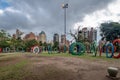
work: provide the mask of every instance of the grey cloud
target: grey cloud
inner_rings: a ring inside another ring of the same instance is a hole
[[[69,4],[69,6],[67,10],[67,28],[69,32],[69,29],[72,29],[72,26],[75,22],[82,21],[83,17],[87,14],[91,13],[97,10],[99,10],[105,8],[108,4],[112,2],[114,0],[66,0],[68,1],[60,0],[12,0],[11,3],[12,8],[20,11],[24,14],[16,13],[14,13],[6,12],[4,16],[0,17],[0,26],[6,25],[5,29],[15,29],[17,25],[18,25],[22,26],[20,28],[24,30],[24,29],[29,31],[37,32],[41,32],[39,31],[44,30],[50,37],[51,35],[49,34],[54,34],[52,33],[57,32],[61,34],[65,31],[63,31],[64,23],[63,25],[64,20],[63,15],[64,17],[62,6],[61,8],[62,3],[66,3],[65,2]],[[35,22],[32,23],[26,16],[26,13],[30,15],[31,19]],[[36,28],[38,29],[33,29]]]
[[[10,12],[4,12],[4,15],[0,17],[0,26],[7,30],[13,29],[17,27],[18,26],[26,26],[29,22],[29,21],[26,17],[25,15],[19,13],[15,14]]]

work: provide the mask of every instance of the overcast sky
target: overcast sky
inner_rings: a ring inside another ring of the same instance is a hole
[[[53,34],[56,33],[63,34],[64,32],[64,10],[63,10],[61,5],[64,3],[68,3],[67,16],[67,31],[68,33],[70,29],[73,30],[77,29],[77,27],[81,25],[87,27],[98,27],[100,23],[108,21],[119,21],[120,19],[120,0],[0,0],[0,29],[5,29],[7,32],[14,33],[17,28],[24,32],[26,34],[30,32],[34,32],[36,34],[40,33],[41,31],[45,31],[47,35],[47,40],[52,39]]]

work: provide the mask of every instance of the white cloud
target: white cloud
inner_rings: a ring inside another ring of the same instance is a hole
[[[8,7],[5,9],[0,9],[0,14],[4,14],[5,12],[16,13],[23,13],[19,10],[17,10],[12,7]]]
[[[114,14],[119,14],[120,13],[119,9],[120,11],[120,0],[117,0],[117,1],[113,3],[108,6],[109,11]]]
[[[1,16],[4,12],[4,11],[0,9],[0,14]]]
[[[9,7],[4,10],[10,12],[15,13],[21,13],[21,11],[20,10],[16,10],[11,7]]]
[[[26,13],[25,14],[26,16],[29,21],[33,24],[35,23],[35,21],[31,16],[30,14]]]
[[[118,22],[120,21],[120,10],[119,12],[120,8],[120,5],[119,7],[120,3],[120,0],[115,0],[113,3],[109,4],[106,8],[99,10],[96,11],[90,14],[85,15],[85,17],[84,17],[82,22],[77,22],[73,25],[74,29],[77,29],[79,26],[91,28],[89,27],[99,27],[101,23],[109,21],[113,21]],[[98,28],[98,31],[97,38],[98,36],[97,41],[99,41],[101,37],[100,37],[99,33],[100,35],[100,31]]]
[[[114,0],[116,1],[108,5],[108,7],[104,9],[100,10],[98,10],[92,13],[93,14],[88,14],[84,17],[82,22],[78,22],[74,24],[74,29],[75,29],[79,28],[77,27],[81,25],[85,27],[98,27],[100,24],[101,23],[108,21],[112,21],[119,22],[120,20],[120,10],[119,12],[120,8],[120,5],[119,7],[120,3],[120,0]]]

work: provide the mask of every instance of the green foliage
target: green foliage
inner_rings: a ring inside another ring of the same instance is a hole
[[[39,40],[39,46],[42,46],[43,45],[41,40],[40,42]]]
[[[1,41],[0,42],[0,46],[1,48],[10,47],[10,43],[6,42],[8,41],[3,40]]]
[[[46,41],[45,43],[44,41],[43,46],[46,47],[47,45]]]
[[[10,42],[10,48],[15,51],[16,48],[21,48],[21,46],[24,50],[25,49],[25,45],[24,41],[19,39],[20,40],[12,38]]]
[[[106,37],[107,42],[108,41],[112,41],[118,37],[119,34],[120,36],[120,23],[116,22],[111,22],[109,23],[102,23],[100,27],[101,32],[102,32],[101,36],[104,37],[102,36]]]
[[[4,30],[0,30],[0,38],[6,37],[6,31]]]
[[[59,46],[59,42],[54,42],[53,49],[60,47]]]
[[[10,40],[11,36],[11,35],[4,30],[0,30],[0,41],[3,40]]]
[[[0,30],[0,46],[1,48],[10,47],[11,43],[10,45],[10,38],[11,38],[10,34],[8,34],[5,30],[1,29],[3,30]]]
[[[32,47],[33,46],[38,45],[38,42],[35,40],[28,40],[30,41],[25,41],[25,47],[28,48]]]
[[[48,44],[45,42],[44,41],[43,45],[45,52],[47,49]]]

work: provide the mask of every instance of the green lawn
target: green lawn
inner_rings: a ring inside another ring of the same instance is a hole
[[[4,53],[2,54],[0,54],[0,80],[22,80],[22,79],[26,74],[25,70],[24,72],[24,68],[28,63],[29,62],[25,59],[22,59],[18,61],[20,62],[16,61],[15,63],[10,63],[8,62],[13,62],[15,59],[20,57],[20,54],[13,54],[9,53],[11,54]]]
[[[25,74],[27,73],[23,70],[23,66],[24,68],[27,63],[27,61],[25,60],[21,61],[20,62],[13,65],[11,65],[5,66],[0,68],[0,80],[22,80],[23,76],[27,75]]]
[[[106,54],[104,52],[100,58],[99,54],[98,52],[96,57],[95,57],[90,53],[85,53],[82,55],[74,55],[67,53],[53,53],[49,54],[46,52],[44,52],[37,55],[43,56],[47,56],[51,57],[55,56],[68,57],[73,57],[85,59],[96,60],[100,60],[113,61],[117,61],[119,59],[111,58],[106,58]]]

